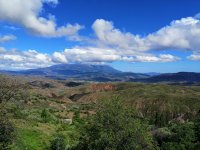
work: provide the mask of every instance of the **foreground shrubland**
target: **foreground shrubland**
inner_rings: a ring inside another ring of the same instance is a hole
[[[134,149],[182,149],[200,149],[200,120],[199,116],[200,104],[200,87],[196,86],[183,86],[159,84],[123,83],[108,83],[102,84],[82,83],[75,87],[67,87],[65,81],[56,81],[42,80],[42,87],[33,85],[33,81],[16,79],[0,76],[0,92],[1,96],[0,101],[1,110],[0,127],[0,149],[27,150],[60,150],[65,149],[78,150],[91,149],[102,150],[111,149],[115,150]],[[43,85],[52,85],[45,87]]]

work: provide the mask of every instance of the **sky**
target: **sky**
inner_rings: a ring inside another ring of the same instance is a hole
[[[123,71],[138,72],[142,73],[149,72],[158,72],[162,73],[186,71],[189,72],[200,72],[200,0],[103,0],[8,0],[0,0],[0,70],[20,70],[47,67],[53,65],[67,63],[78,63],[95,64],[99,65],[106,64]]]

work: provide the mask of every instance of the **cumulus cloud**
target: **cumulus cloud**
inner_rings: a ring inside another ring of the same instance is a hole
[[[195,61],[200,61],[200,54],[193,54],[189,56],[188,55],[188,59]]]
[[[139,62],[174,62],[180,60],[180,58],[176,56],[174,56],[170,54],[161,54],[157,56],[148,54],[144,54],[146,55],[133,56],[129,57],[124,57],[124,61]]]
[[[187,17],[189,18],[181,18],[183,19],[173,21],[170,25],[162,28],[156,32],[148,35],[146,38],[146,42],[148,43],[149,47],[149,49],[160,49],[158,50],[167,49],[174,49],[185,50],[198,51],[199,49],[200,43],[200,24],[199,20],[191,17]]]
[[[147,35],[148,36],[143,37],[129,33],[125,33],[114,27],[113,23],[102,19],[97,19],[92,26],[93,29],[99,41],[100,42],[106,45],[117,46],[115,47],[121,48],[141,51],[142,50],[155,50],[172,49],[178,49],[195,50],[199,50],[200,42],[200,21],[197,19],[190,17],[186,18],[183,18],[179,20],[172,21],[170,25],[166,26],[155,32]]]
[[[193,55],[186,57],[191,60],[200,61],[200,23],[199,19],[192,17],[182,18],[182,19],[173,21],[168,25],[153,33],[148,34],[145,36],[135,35],[131,33],[122,31],[114,26],[113,22],[102,19],[98,19],[93,23],[92,28],[96,37],[91,39],[87,38],[87,43],[82,44],[85,46],[77,46],[60,51],[55,51],[52,55],[40,53],[34,50],[21,51],[7,50],[4,48],[0,47],[0,61],[1,63],[0,68],[23,69],[45,67],[61,63],[98,63],[96,64],[107,63],[116,61],[133,62],[173,62],[182,59],[167,52],[169,50],[190,51]],[[37,0],[33,1],[31,0],[26,3],[35,3],[37,2],[40,7],[35,7],[31,8],[30,14],[32,14],[34,22],[30,26],[27,24],[22,24],[29,30],[44,36],[63,36],[70,35],[70,38],[78,41],[79,37],[77,35],[73,25],[68,25],[69,33],[67,33],[66,27],[62,27],[56,28],[56,25],[53,19],[47,19],[39,17],[38,16],[41,11],[43,3],[51,3],[55,5],[59,2],[56,0]],[[52,30],[46,30],[49,26],[48,22],[53,23],[54,24]],[[21,20],[14,15],[13,17],[15,22]],[[8,17],[7,18],[11,17],[13,13],[7,13]],[[0,0],[0,6],[1,8],[1,2],[4,0]],[[0,8],[0,17],[1,19],[1,10]],[[16,2],[20,0],[12,0]],[[35,29],[36,25],[39,28]],[[163,54],[163,49],[166,52]],[[26,5],[28,4],[24,3],[22,4]],[[36,5],[30,5],[31,7]],[[24,5],[19,7],[25,7]],[[30,10],[29,6],[27,10]]]
[[[67,63],[68,61],[66,57],[65,58],[65,54],[64,56],[63,54],[58,52],[54,52],[52,57],[53,59],[53,61],[60,63]]]
[[[96,42],[99,42],[101,44],[113,47],[113,46],[120,49],[138,50],[145,50],[147,49],[145,46],[143,39],[138,35],[134,35],[130,33],[125,33],[114,27],[113,23],[109,21],[107,21],[103,19],[98,19],[93,23],[92,28],[94,30],[96,37],[97,35],[98,41]]]
[[[4,36],[0,36],[0,43],[2,43],[14,40],[16,39],[16,36],[12,35],[2,35]]]
[[[117,54],[115,50],[111,49],[100,48],[94,47],[76,47],[78,48],[66,49],[61,53],[71,62],[95,62],[93,63],[100,62],[110,62],[120,60],[120,56]]]
[[[170,62],[179,60],[179,58],[175,56],[168,54],[155,55],[143,53],[133,56],[122,55],[115,50],[113,49],[105,49],[93,47],[74,47],[76,48],[66,49],[60,52],[55,52],[51,55],[43,53],[40,53],[35,50],[18,51],[16,50],[7,50],[4,48],[0,48],[0,63],[1,61],[0,69],[12,69],[16,70],[16,69],[20,70],[37,68],[46,67],[57,64],[64,63],[88,63],[99,64],[117,61],[140,62]]]
[[[5,69],[5,68],[10,70],[11,69],[28,69],[44,67],[50,66],[55,64],[52,60],[51,56],[47,54],[40,53],[34,50],[21,51],[13,50],[7,50],[4,48],[2,48],[2,52],[0,49],[0,60],[1,64],[0,69]]]
[[[124,54],[121,53],[121,52],[114,49],[99,48],[93,47],[76,47],[78,48],[66,49],[62,52],[56,52],[57,55],[61,56],[70,62],[75,63],[79,62],[79,63],[83,62],[90,63],[112,62],[117,61],[139,62],[170,62],[177,61],[181,58],[168,54],[164,54],[156,55],[145,53],[138,53],[134,55],[130,55],[128,56]],[[61,58],[60,57],[60,61],[63,62]]]
[[[0,20],[4,20],[4,21],[13,23],[18,24],[24,27],[30,32],[35,35],[47,37],[53,37],[72,36],[77,35],[79,30],[83,28],[83,26],[77,24],[71,25],[73,24],[67,24],[63,26],[58,27],[55,21],[55,17],[51,15],[49,15],[50,17],[49,18],[45,18],[40,16],[43,9],[43,3],[54,4],[54,5],[58,4],[58,0],[0,0]]]
[[[196,18],[192,17],[186,17],[188,18],[183,18],[179,20],[172,21],[169,25],[164,27],[157,31],[153,33],[148,34],[148,35],[143,37],[139,35],[135,35],[128,32],[123,32],[116,28],[115,28],[113,23],[109,21],[107,21],[103,19],[98,19],[93,23],[92,27],[96,36],[96,43],[101,46],[110,47],[120,50],[123,50],[123,53],[129,55],[133,54],[137,52],[147,52],[153,50],[166,50],[170,49],[175,50],[184,50],[190,51],[194,53],[196,52],[200,52],[200,20]]]

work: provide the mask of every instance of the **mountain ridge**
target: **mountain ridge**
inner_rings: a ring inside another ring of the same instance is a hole
[[[195,82],[193,83],[198,82],[200,82],[200,73],[196,72],[179,72],[175,73],[166,73],[162,74],[147,78],[143,79],[136,79],[137,81],[148,82],[152,83],[161,82],[186,82],[190,83]]]
[[[2,73],[14,75],[18,75],[35,76],[41,76],[56,79],[72,79],[79,80],[96,81],[100,82],[113,81],[128,81],[139,78],[145,78],[149,77],[148,75],[144,74],[128,72],[123,72],[113,68],[110,66],[106,65],[102,65],[82,64],[58,64],[60,65],[56,65],[44,68],[32,69],[25,70],[19,71],[0,71]]]
[[[0,73],[14,75],[36,76],[40,76],[49,78],[53,79],[66,80],[64,79],[77,80],[91,81],[102,82],[118,82],[116,81],[123,82],[136,82],[155,83],[161,82],[178,83],[183,82],[188,83],[186,82],[191,83],[196,82],[200,83],[200,73],[192,72],[188,72],[168,73],[164,73],[162,74],[153,72],[149,73],[143,73],[123,72],[118,70],[111,67],[112,66],[104,65],[82,64],[58,64],[60,65],[56,65],[48,67],[35,69],[31,69],[18,71],[0,71]]]

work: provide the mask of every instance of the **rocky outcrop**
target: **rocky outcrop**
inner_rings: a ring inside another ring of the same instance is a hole
[[[114,85],[106,83],[101,83],[103,84],[92,84],[90,87],[90,88],[93,92],[98,91],[112,91],[116,89],[116,87]]]

